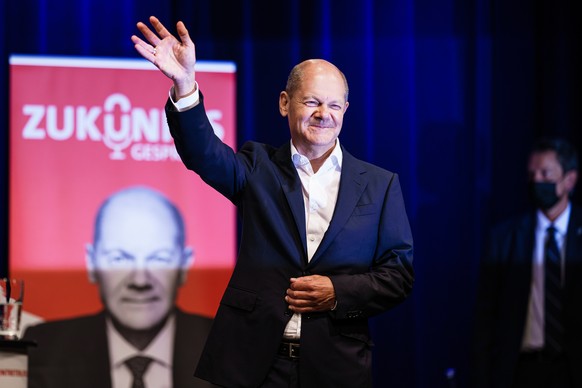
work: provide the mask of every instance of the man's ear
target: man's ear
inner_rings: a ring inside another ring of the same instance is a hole
[[[85,259],[87,270],[88,278],[89,282],[94,283],[96,283],[96,275],[95,270],[96,272],[95,257],[95,249],[93,245],[88,243],[85,247]]]
[[[286,91],[282,91],[280,94],[279,102],[279,106],[280,114],[284,117],[286,117],[288,113],[288,107],[290,100],[289,96]]]
[[[187,278],[187,273],[193,264],[195,259],[194,252],[192,248],[187,246],[183,249],[182,254],[182,259],[180,265],[180,269],[179,280],[178,284],[181,286],[186,282]]]
[[[577,171],[575,170],[571,170],[566,173],[564,179],[568,193],[571,193],[574,189],[576,185],[577,181]]]

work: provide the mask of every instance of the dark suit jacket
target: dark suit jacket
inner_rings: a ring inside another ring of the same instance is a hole
[[[107,340],[105,315],[103,312],[96,315],[43,323],[27,328],[23,339],[36,342],[38,347],[31,347],[29,351],[29,388],[111,388],[111,379],[108,344]],[[176,326],[173,363],[173,388],[192,387],[212,387],[208,383],[193,377],[193,372],[205,342],[212,320],[208,318],[176,311]]]
[[[412,258],[412,238],[397,175],[354,158],[344,148],[340,187],[334,214],[323,240],[309,263],[306,248],[305,212],[300,179],[292,162],[289,142],[279,148],[249,141],[236,153],[215,136],[205,114],[202,99],[199,105],[185,112],[177,113],[169,100],[166,106],[166,114],[177,149],[185,165],[236,205],[242,218],[240,249],[235,269],[222,299],[206,346],[196,372],[197,376],[227,387],[256,387],[263,381],[276,355],[285,327],[292,315],[284,299],[292,277],[316,274],[329,276],[333,282],[338,302],[336,311],[302,315],[300,378],[302,387],[367,387],[371,385],[371,341],[368,330],[368,318],[401,303],[411,291],[413,281]]]
[[[527,316],[528,304],[531,288],[533,247],[535,242],[536,213],[531,213],[522,217],[508,221],[496,227],[492,232],[488,248],[482,262],[475,318],[476,325],[472,372],[473,387],[503,388],[510,387],[519,355]],[[582,387],[582,209],[573,205],[568,227],[565,260],[565,290],[564,311],[567,348],[566,353],[574,373],[575,387]]]

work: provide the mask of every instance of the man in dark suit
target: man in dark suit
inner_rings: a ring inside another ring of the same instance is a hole
[[[582,387],[582,209],[570,203],[570,195],[577,181],[578,157],[573,146],[562,139],[542,139],[534,147],[529,157],[528,170],[531,195],[536,207],[536,211],[502,223],[493,230],[487,251],[482,261],[475,319],[476,326],[472,372],[474,387],[503,388],[509,387],[546,388]],[[555,260],[555,270],[549,267]]]
[[[38,343],[29,352],[29,387],[64,388],[92,387],[96,388],[163,387],[209,387],[208,383],[192,377],[192,370],[198,361],[211,325],[211,319],[182,312],[175,305],[177,290],[184,281],[193,256],[191,248],[185,246],[184,222],[176,206],[160,193],[145,187],[131,187],[113,194],[100,207],[95,222],[94,243],[87,246],[87,262],[90,279],[98,284],[105,310],[95,315],[45,323],[27,328],[24,339]]]
[[[353,158],[339,142],[338,137],[348,102],[348,86],[344,75],[332,64],[323,60],[309,60],[301,63],[292,70],[285,90],[279,96],[279,111],[289,122],[291,141],[278,148],[249,141],[236,153],[216,137],[206,116],[202,95],[195,80],[195,48],[183,23],[177,23],[179,42],[155,17],[150,17],[155,33],[142,23],[137,26],[147,41],[132,36],[137,51],[175,82],[165,111],[177,149],[185,165],[235,204],[242,218],[240,250],[234,271],[223,297],[210,334],[196,371],[197,376],[226,387],[371,387],[371,341],[368,329],[368,318],[394,307],[410,294],[413,282],[411,234],[397,174]]]

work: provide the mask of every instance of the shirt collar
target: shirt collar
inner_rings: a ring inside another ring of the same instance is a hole
[[[123,365],[126,360],[137,355],[150,357],[156,362],[170,368],[172,364],[175,327],[175,318],[173,314],[168,319],[166,323],[162,329],[149,345],[141,352],[128,342],[115,328],[109,319],[106,319],[109,349],[110,363],[112,369]]]
[[[569,220],[571,211],[571,203],[568,203],[567,207],[553,222],[549,220],[541,210],[537,209],[537,225],[538,231],[545,231],[552,223],[556,231],[561,235],[566,235]]]
[[[341,149],[339,138],[337,138],[333,151],[323,164],[324,170],[327,170],[333,167],[337,167],[341,172],[341,168],[343,159],[343,153]],[[305,166],[310,163],[309,159],[305,156],[299,153],[291,139],[290,143],[291,151],[291,158],[296,168],[299,168]]]

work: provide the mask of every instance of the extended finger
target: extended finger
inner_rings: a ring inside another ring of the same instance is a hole
[[[142,22],[138,22],[137,25],[138,30],[140,31],[145,38],[152,46],[153,47],[157,46],[161,39],[146,25]]]
[[[187,46],[193,45],[193,41],[191,39],[189,35],[189,33],[185,25],[182,21],[179,21],[176,26],[178,35],[179,36],[182,43]]]
[[[152,25],[161,39],[165,38],[166,37],[171,36],[171,34],[159,20],[155,16],[151,16],[149,20]]]
[[[153,46],[134,35],[130,38],[134,44],[135,49],[145,58],[151,61],[153,61],[155,55],[154,46]]]

